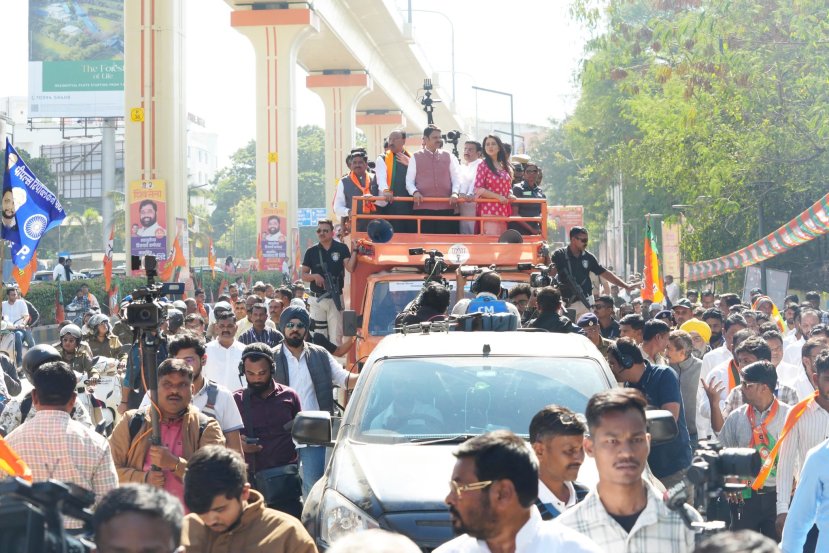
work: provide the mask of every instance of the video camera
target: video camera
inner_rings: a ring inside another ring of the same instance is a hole
[[[442,282],[443,279],[440,275],[449,271],[449,266],[445,261],[443,253],[434,249],[426,251],[422,248],[409,248],[409,255],[422,255],[426,254],[429,256],[424,261],[424,269],[427,275],[425,279],[426,283],[431,280]]]
[[[94,551],[94,544],[86,539],[67,535],[64,526],[64,515],[83,521],[86,534],[91,534],[92,512],[87,509],[94,504],[95,493],[75,485],[52,480],[30,484],[19,478],[4,480],[0,485],[0,551],[20,553],[82,553]]]
[[[163,320],[164,307],[160,302],[161,298],[169,294],[182,294],[184,290],[184,283],[155,283],[155,279],[158,275],[156,256],[144,256],[144,263],[147,279],[147,286],[138,288],[131,293],[132,299],[126,309],[126,323],[134,329],[157,329]],[[132,256],[132,270],[140,270],[141,266],[140,256]]]
[[[531,273],[530,278],[530,286],[534,288],[540,288],[552,285],[553,279],[550,275],[551,266],[545,265],[534,265],[531,263],[520,263],[516,266],[518,271],[526,271],[534,269],[537,271]]]
[[[700,441],[686,475],[687,480],[693,484],[695,491],[693,500],[694,506],[705,517],[705,522],[693,522],[682,516],[687,525],[695,531],[709,534],[725,530],[725,523],[721,520],[712,520],[717,510],[717,503],[723,493],[741,492],[747,488],[746,482],[754,479],[762,467],[762,461],[758,452],[752,448],[725,448],[716,440]],[[684,481],[665,492],[665,499],[667,506],[683,515],[682,505],[689,499]],[[736,477],[738,482],[727,482],[728,477]]]

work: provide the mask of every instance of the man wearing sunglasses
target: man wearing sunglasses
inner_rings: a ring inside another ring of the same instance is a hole
[[[593,301],[593,286],[590,275],[592,273],[628,291],[635,289],[639,284],[627,284],[613,273],[602,266],[593,254],[587,251],[588,237],[588,232],[585,227],[575,226],[570,229],[570,244],[555,251],[552,256],[553,267],[550,272],[551,276],[556,276],[567,308],[574,309],[576,318],[590,311]]]
[[[538,495],[538,461],[525,440],[506,430],[499,430],[471,438],[453,453],[457,459],[449,485],[449,492],[444,501],[448,505],[453,531],[460,536],[437,548],[435,553],[469,553],[501,551],[520,551],[524,553],[557,552],[579,553],[600,551],[591,539],[563,526],[544,522],[534,504]]]
[[[736,447],[756,449],[760,454],[761,458],[765,459],[779,438],[790,407],[776,398],[774,393],[777,385],[777,376],[775,366],[768,360],[759,360],[741,368],[741,389],[746,403],[730,413],[726,419],[719,438],[724,447]],[[757,491],[751,489],[751,480],[744,491],[729,494],[732,516],[730,530],[747,529],[754,530],[774,539],[778,538],[775,528],[776,510],[776,490],[775,469]]]
[[[332,343],[339,344],[342,337],[342,314],[336,305],[333,296],[339,296],[341,301],[345,271],[353,272],[358,256],[352,256],[348,246],[334,240],[332,220],[328,219],[319,219],[316,232],[319,242],[304,253],[301,280],[310,283],[309,296],[308,300],[311,318],[314,320],[317,331],[326,336]],[[326,285],[325,273],[329,275],[335,289],[330,291]]]
[[[303,410],[315,410],[334,411],[333,390],[335,386],[352,390],[359,374],[346,371],[324,347],[309,343],[305,339],[310,323],[309,314],[303,307],[289,306],[283,310],[280,319],[280,329],[285,339],[273,349],[275,367],[274,372],[274,380],[281,385],[293,388],[299,396],[301,406]],[[306,498],[313,484],[322,476],[325,460],[325,448],[320,446],[298,447],[302,473],[303,494]]]

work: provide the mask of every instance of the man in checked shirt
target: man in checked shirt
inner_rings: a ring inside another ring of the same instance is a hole
[[[33,386],[32,399],[36,412],[33,419],[21,425],[7,436],[6,441],[30,467],[35,481],[54,479],[75,484],[95,493],[96,503],[108,492],[118,486],[118,478],[108,442],[105,438],[78,422],[71,419],[69,414],[76,400],[76,376],[64,361],[50,361],[34,369],[32,373]],[[73,529],[82,527],[81,521],[67,520],[65,526]]]

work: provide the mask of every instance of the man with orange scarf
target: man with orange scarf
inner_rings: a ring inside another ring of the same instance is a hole
[[[387,203],[382,212],[387,215],[395,216],[412,215],[413,203],[406,201],[393,201],[394,197],[411,197],[406,188],[406,175],[411,155],[405,148],[406,132],[396,128],[389,135],[387,141],[387,148],[383,154],[377,158],[375,171],[379,194],[383,195]],[[389,220],[395,232],[412,233],[416,231],[415,221],[405,220]]]
[[[336,215],[342,219],[350,218],[351,214],[352,201],[354,197],[365,196],[371,196],[377,194],[377,184],[373,178],[373,174],[368,171],[368,157],[365,149],[353,149],[350,154],[350,172],[343,177],[338,184],[335,194],[333,208]],[[369,214],[376,213],[378,207],[372,202],[361,202],[358,206],[358,214]],[[369,220],[360,220],[355,230],[359,232],[365,232]]]

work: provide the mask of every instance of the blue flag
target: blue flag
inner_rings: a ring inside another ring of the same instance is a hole
[[[2,238],[11,243],[12,261],[19,269],[23,269],[29,264],[41,238],[47,231],[59,225],[66,215],[56,196],[34,175],[7,138],[6,149],[2,205]]]

